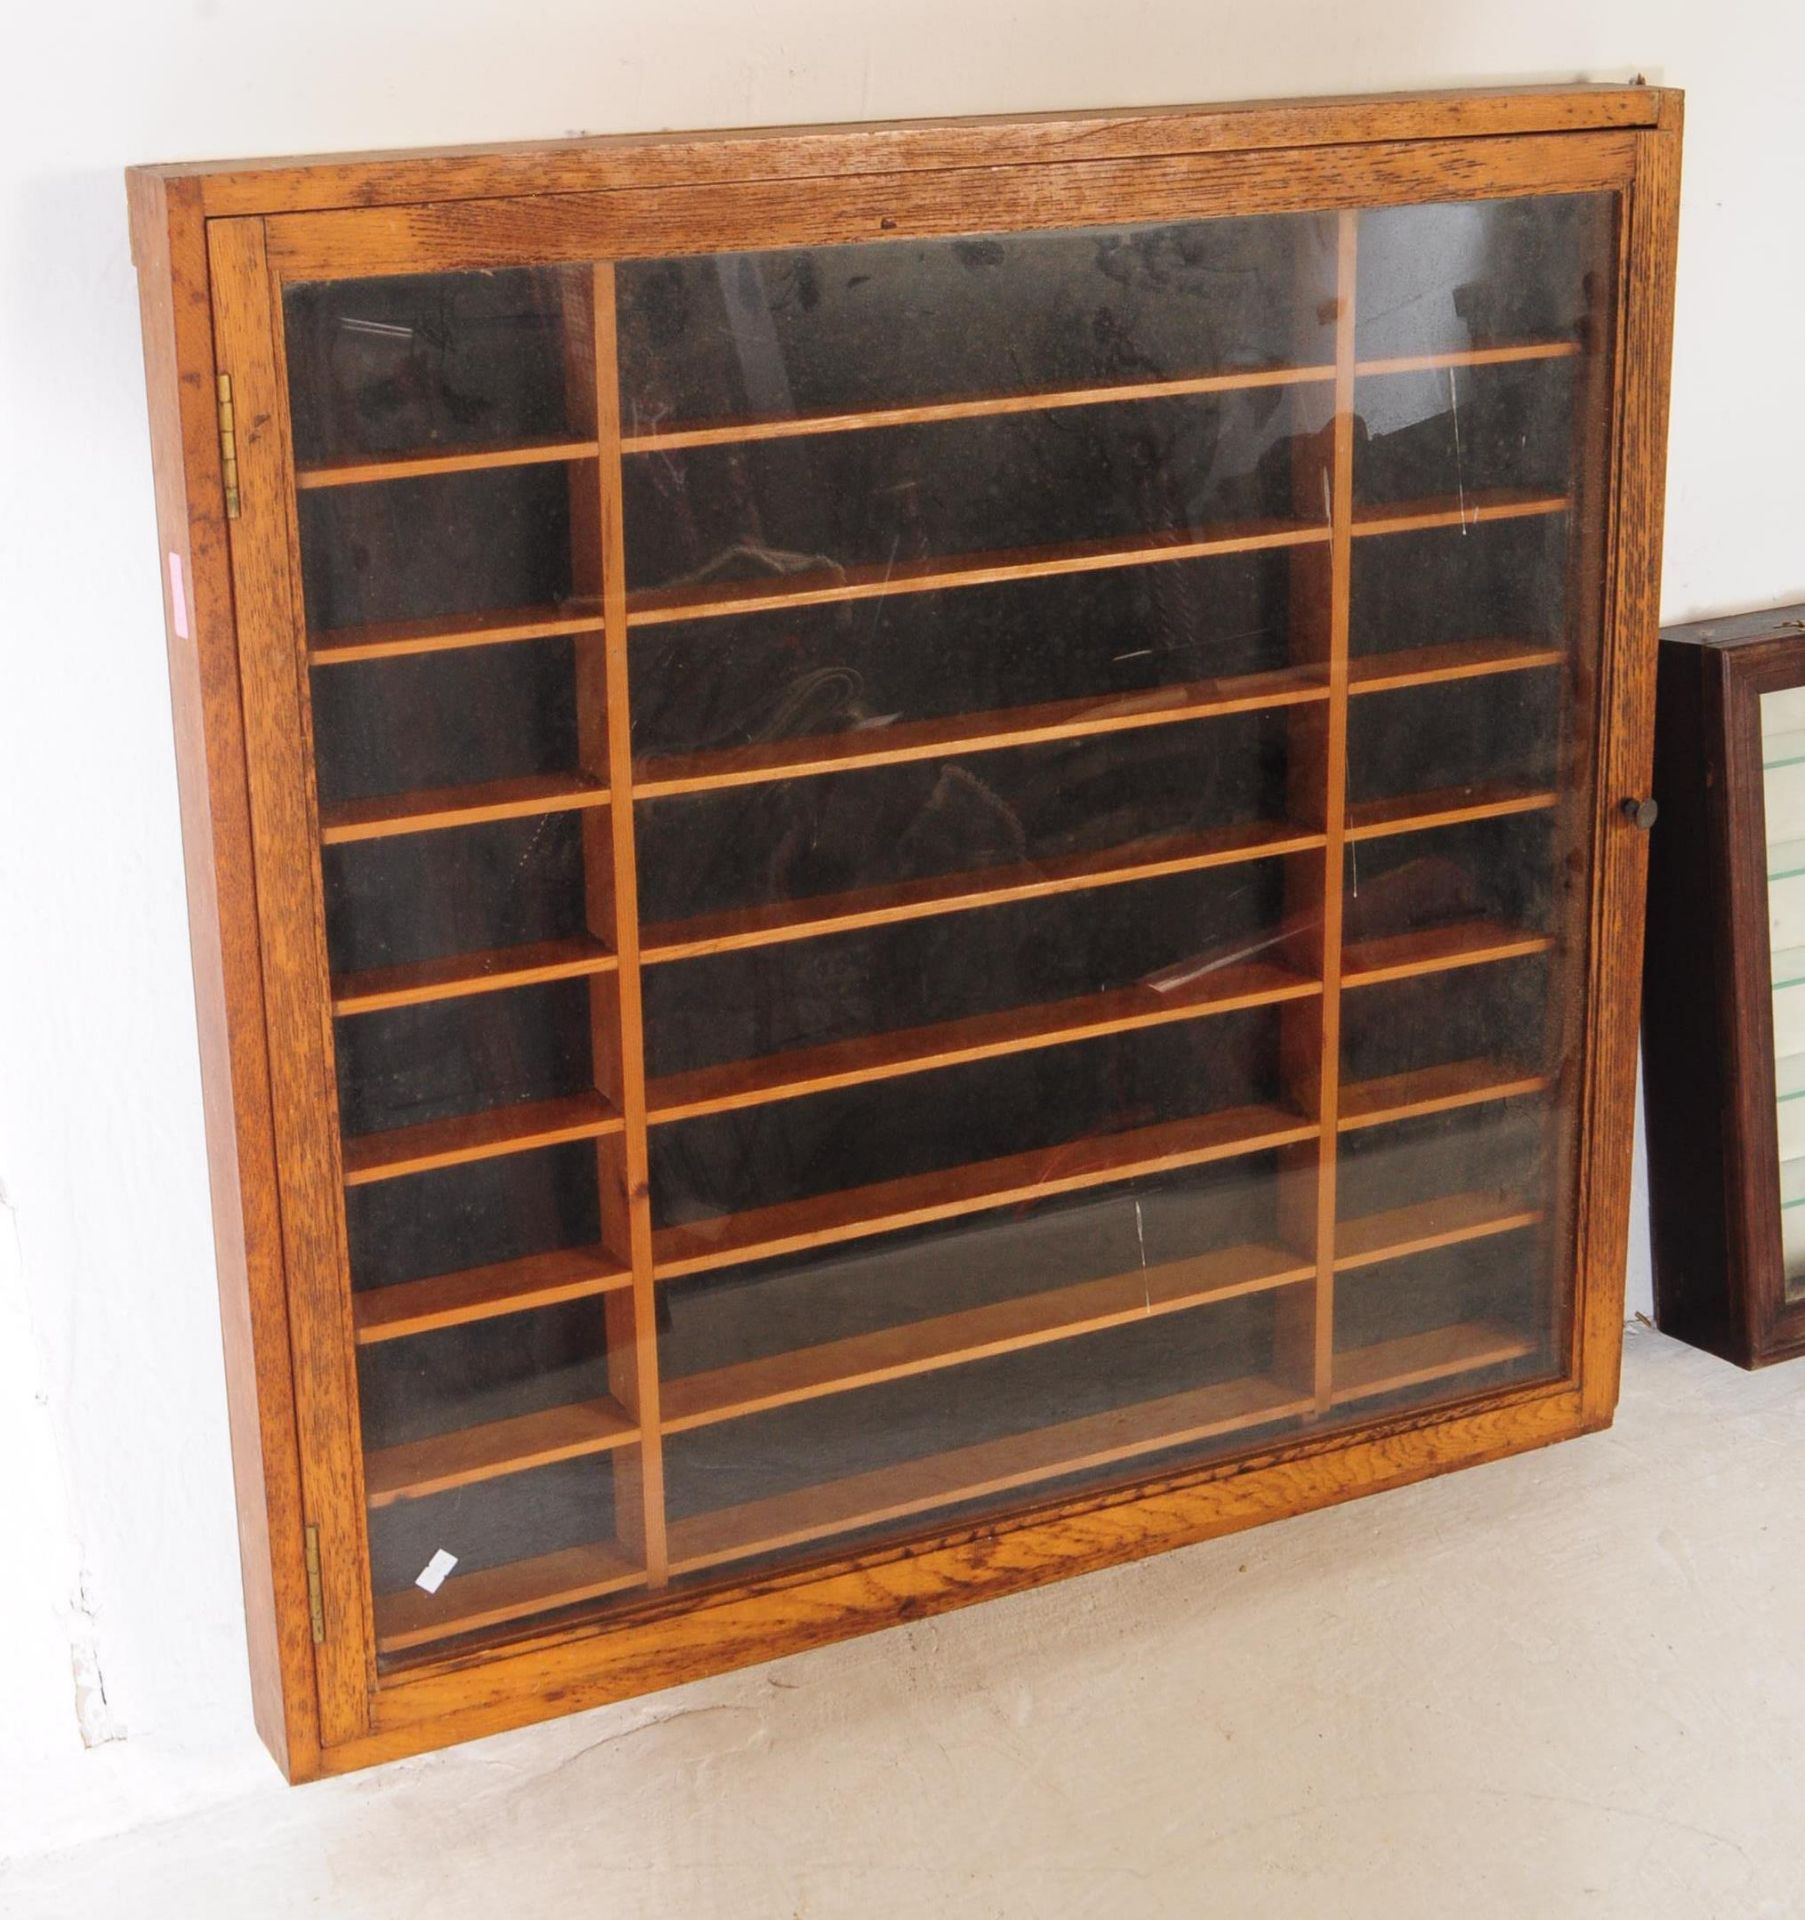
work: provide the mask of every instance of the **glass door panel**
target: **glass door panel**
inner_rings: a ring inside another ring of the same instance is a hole
[[[1764,815],[1767,841],[1767,886],[1781,1227],[1786,1299],[1805,1298],[1805,689],[1790,688],[1761,694],[1759,703]]]
[[[579,1606],[619,1605],[1282,1440],[1398,1405],[1448,1401],[1561,1372],[1571,1313],[1577,1028],[1585,970],[1615,200],[1585,196],[298,285],[284,299],[318,818],[378,1644],[386,1661]]]

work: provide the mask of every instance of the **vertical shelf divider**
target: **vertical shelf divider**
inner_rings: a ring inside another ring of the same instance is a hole
[[[590,330],[588,364],[597,453],[591,509],[572,524],[596,526],[593,576],[572,582],[579,592],[599,592],[603,609],[603,633],[577,641],[579,744],[585,766],[608,779],[612,803],[585,820],[585,882],[591,931],[613,946],[619,965],[591,984],[592,1041],[598,1073],[625,1120],[624,1133],[600,1142],[598,1167],[604,1240],[632,1268],[632,1289],[606,1296],[610,1389],[639,1427],[639,1444],[615,1455],[616,1521],[622,1547],[642,1560],[648,1586],[661,1587],[668,1579],[651,1232],[632,771],[618,360],[614,265],[603,261],[586,270],[587,284],[572,296],[572,311],[587,310]]]
[[[1347,210],[1337,215],[1335,373],[1329,509],[1331,528],[1328,561],[1327,652],[1329,698],[1322,717],[1325,772],[1322,922],[1322,963],[1315,1261],[1314,1390],[1317,1413],[1326,1413],[1331,1405],[1335,1321],[1335,1258],[1345,824],[1347,799],[1347,742],[1351,587],[1358,213]]]
[[[1279,1243],[1316,1277],[1319,1211],[1323,1010],[1319,994],[1307,1003],[1285,1006],[1279,1011],[1280,1083],[1287,1105],[1316,1124],[1312,1139],[1281,1151],[1278,1157],[1277,1226]],[[1287,585],[1287,661],[1327,677],[1330,641],[1330,569],[1328,544],[1317,542],[1291,550]],[[1322,833],[1328,804],[1328,723],[1326,702],[1288,715],[1285,817],[1299,828]],[[1286,859],[1281,914],[1288,962],[1299,973],[1319,982],[1325,973],[1322,912],[1327,881],[1323,850]],[[1302,363],[1321,358],[1320,317],[1337,297],[1337,249],[1323,247],[1317,222],[1304,222],[1296,232],[1292,286],[1297,310],[1294,357]],[[1315,1284],[1287,1289],[1275,1301],[1273,1376],[1290,1391],[1315,1403]],[[1331,526],[1332,415],[1327,439],[1298,432],[1293,444],[1291,481],[1293,518]]]
[[[1322,834],[1322,849],[1287,862],[1283,910],[1289,963],[1322,983],[1319,997],[1281,1009],[1279,1074],[1289,1107],[1313,1122],[1316,1137],[1279,1154],[1278,1238],[1313,1274],[1313,1285],[1291,1290],[1278,1302],[1273,1372],[1286,1388],[1309,1399],[1313,1416],[1328,1411],[1331,1393],[1343,855],[1345,813],[1354,348],[1354,251],[1357,215],[1339,215],[1327,246],[1314,223],[1300,230],[1295,263],[1295,295],[1299,314],[1297,358],[1321,359],[1320,324],[1333,315],[1335,376],[1329,422],[1322,432],[1295,437],[1292,471],[1292,511],[1297,520],[1323,523],[1330,538],[1293,551],[1288,587],[1289,660],[1322,676],[1329,698],[1292,714],[1288,737],[1286,811],[1293,824]]]

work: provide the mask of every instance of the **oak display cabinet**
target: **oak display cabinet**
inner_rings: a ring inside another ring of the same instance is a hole
[[[1654,794],[1662,811],[1650,868],[1643,1045],[1656,1313],[1661,1330],[1750,1369],[1805,1353],[1805,605],[1678,625],[1660,636]]]
[[[1621,807],[1646,793],[1679,127],[1678,95],[1636,86],[595,141],[458,153],[136,170],[133,176],[251,1641],[261,1730],[292,1777],[342,1769],[838,1637],[1599,1427],[1616,1400],[1644,841]]]

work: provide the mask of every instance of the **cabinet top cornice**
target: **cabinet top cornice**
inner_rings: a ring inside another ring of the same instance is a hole
[[[847,124],[614,134],[558,140],[319,156],[205,161],[129,169],[134,185],[189,195],[209,217],[666,186],[843,177],[861,174],[1251,151],[1274,148],[1668,127],[1677,125],[1683,97],[1678,91],[1637,84],[1509,87],[1203,105],[1178,105]]]

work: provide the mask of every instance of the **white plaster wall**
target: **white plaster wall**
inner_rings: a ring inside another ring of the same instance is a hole
[[[1446,0],[1008,0],[764,0],[312,0],[304,7],[236,0],[27,0],[9,13],[0,73],[0,1116],[0,1854],[124,1826],[271,1780],[249,1727],[135,302],[119,170],[130,161],[515,138],[573,132],[979,112],[1645,74],[1690,89],[1665,605],[1668,617],[1805,597],[1798,448],[1805,436],[1805,262],[1796,215],[1805,175],[1805,19],[1793,0],[1515,0],[1507,7]],[[1645,1239],[1631,1254],[1631,1306],[1648,1299]]]

